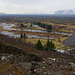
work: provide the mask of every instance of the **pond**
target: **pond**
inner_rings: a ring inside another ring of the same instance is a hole
[[[18,38],[20,38],[20,35],[19,34],[15,34],[12,32],[4,31],[0,31],[1,34],[7,35],[11,37]],[[36,35],[25,35],[29,38],[37,38],[42,39],[40,38],[45,39],[49,39],[47,38],[49,37],[40,37]],[[49,38],[50,39],[55,39],[53,38]]]

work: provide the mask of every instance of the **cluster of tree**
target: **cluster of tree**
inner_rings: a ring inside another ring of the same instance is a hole
[[[46,50],[54,50],[55,49],[55,45],[51,40],[50,42],[48,38],[46,46]]]
[[[52,30],[52,25],[48,25],[44,23],[39,22],[37,22],[33,24],[36,24],[41,27],[44,28],[46,28],[48,30]]]
[[[46,24],[39,22],[35,23],[41,27],[46,28]]]
[[[48,30],[52,30],[52,25],[48,25],[46,29]]]
[[[41,27],[44,28],[46,28],[48,30],[52,30],[52,25],[47,25],[44,23],[38,22],[34,22],[34,24],[36,24]],[[26,27],[24,25],[24,24],[20,24],[20,28]],[[32,27],[32,24],[29,26]]]
[[[20,28],[23,28],[28,26],[23,25],[25,24],[20,24]],[[30,27],[32,27],[32,24],[30,24]]]
[[[24,26],[24,24],[20,24],[20,27],[23,28]]]
[[[36,45],[36,48],[39,50],[45,50],[43,49],[50,50],[54,50],[55,49],[55,45],[51,40],[50,42],[48,38],[46,45],[46,47],[44,48],[40,40],[39,39]]]
[[[26,33],[22,34],[21,33],[20,38],[26,38],[26,34],[24,34]]]

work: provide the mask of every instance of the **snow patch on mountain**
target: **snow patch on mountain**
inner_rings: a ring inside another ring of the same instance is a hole
[[[75,11],[71,9],[69,10],[59,10],[54,13],[56,14],[75,14]]]

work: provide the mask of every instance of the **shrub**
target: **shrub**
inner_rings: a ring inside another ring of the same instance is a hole
[[[40,50],[44,49],[43,48],[42,44],[40,40],[39,39],[36,45],[36,48]]]

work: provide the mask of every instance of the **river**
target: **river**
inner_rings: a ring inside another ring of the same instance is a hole
[[[11,27],[15,26],[15,24],[11,24],[1,23],[0,26],[3,26],[3,29],[6,30],[18,30],[25,31],[36,32],[49,33],[48,31],[44,30],[40,30],[28,29],[19,29],[13,28]],[[61,34],[66,35],[73,35],[70,33],[59,32],[55,31],[51,31],[51,33]]]

